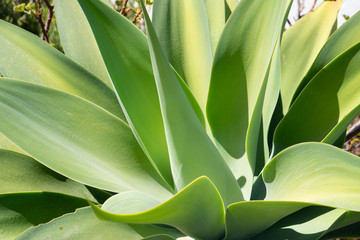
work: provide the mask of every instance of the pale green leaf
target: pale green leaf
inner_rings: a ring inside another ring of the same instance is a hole
[[[242,200],[242,193],[235,179],[226,163],[214,145],[201,124],[176,78],[172,69],[161,48],[149,18],[146,12],[144,12],[145,19],[148,36],[151,57],[160,103],[162,114],[164,121],[165,130],[170,156],[171,166],[176,188],[180,190],[195,179],[201,176],[207,176],[215,184],[224,200],[226,205],[232,202]]]
[[[170,228],[166,228],[150,225],[127,225],[127,224],[98,220],[90,207],[86,207],[77,210],[76,212],[67,214],[44,224],[31,228],[18,237],[17,239],[36,240],[48,240],[50,235],[52,239],[56,240],[71,239],[112,240],[114,239],[129,240],[141,240],[150,236],[157,235],[163,235],[172,236],[175,238],[181,236],[176,230]]]
[[[62,46],[66,55],[85,68],[107,84],[108,86],[112,88],[112,84],[103,61],[96,42],[88,22],[77,1],[71,0],[54,0],[54,3],[56,15],[56,21]]]
[[[11,141],[5,136],[0,132],[0,149],[4,149],[20,153],[27,155],[26,154],[24,151]]]
[[[84,185],[80,184],[61,175],[47,168],[28,156],[10,151],[0,149],[0,193],[29,192],[43,191],[61,193],[88,199],[92,201],[96,201]]]
[[[278,101],[279,101],[279,97],[281,77],[280,48],[280,39],[279,39],[275,48],[271,62],[267,83],[262,112],[262,126],[263,128],[260,134],[263,133],[263,137],[262,138],[264,146],[263,146],[264,151],[263,156],[264,154],[264,159],[257,159],[257,167],[262,169],[265,163],[269,157],[269,148],[268,137],[271,130],[270,126],[273,115],[278,113],[274,112]],[[257,147],[262,149],[262,145]]]
[[[98,220],[92,211],[91,208],[87,207],[78,210],[74,213],[67,214],[50,222],[31,228],[17,238],[19,240],[23,239],[30,240],[47,240],[50,236],[52,240],[72,239],[81,239],[104,240],[122,239],[137,240],[143,239],[144,238],[129,226],[125,224],[103,221]]]
[[[213,38],[211,38],[207,14],[207,10],[205,6],[204,0],[158,0],[154,2],[153,17],[154,27],[165,54],[173,66],[186,82],[197,100],[203,111],[205,111],[205,108],[209,85],[212,60],[212,44],[211,39],[215,40],[219,34],[218,28],[215,18],[210,19],[214,21],[211,27]],[[216,9],[216,11],[221,11],[221,9]]]
[[[245,145],[247,145],[247,154],[251,167],[255,171],[256,154],[255,150],[257,143],[261,121],[261,113],[270,61],[276,44],[282,31],[285,17],[291,2],[290,0],[274,0],[264,1],[242,0],[227,22],[218,44],[213,64],[207,107],[207,116],[213,134],[216,139],[232,157],[240,159],[245,153]],[[248,127],[251,123],[251,127],[248,133]],[[246,141],[246,134],[250,135]]]
[[[75,211],[77,208],[86,206],[89,203],[84,199],[58,193],[44,192],[33,192],[31,193],[22,193],[0,194],[0,238],[3,240],[13,240],[18,235],[30,227],[47,222],[66,213]]]
[[[306,75],[302,80],[295,93],[293,97],[292,102],[294,102],[297,97],[304,88],[320,70],[339,56],[344,52],[356,44],[360,42],[360,33],[358,30],[360,26],[360,12],[352,17],[341,26],[329,39],[323,47],[320,52],[315,61]]]
[[[265,201],[259,201],[241,202],[230,205],[227,210],[226,221],[227,235],[229,239],[245,239],[255,236],[285,217],[305,207],[313,205],[322,205],[328,209],[324,212],[308,211],[303,214],[298,214],[290,220],[280,223],[280,228],[277,224],[269,230],[267,237],[258,239],[279,239],[279,236],[290,239],[301,239],[301,235],[294,235],[291,229],[301,233],[315,234],[319,237],[329,229],[334,227],[333,224],[345,213],[345,209],[360,212],[360,179],[352,177],[360,175],[360,158],[329,145],[321,143],[304,143],[296,145],[281,152],[267,164],[262,173],[266,189]],[[340,208],[324,216],[321,215],[334,208]],[[354,218],[346,221],[343,225],[351,224]],[[320,227],[314,229],[314,222]],[[303,239],[317,239],[315,238],[307,238],[305,234]],[[282,230],[286,228],[291,230]]]
[[[205,8],[206,8],[207,18],[210,36],[212,52],[214,54],[216,50],[217,45],[222,32],[225,26],[225,19],[226,21],[225,10],[226,4],[224,0],[204,0]]]
[[[93,104],[70,94],[38,85],[10,79],[0,78],[0,84],[0,131],[38,161],[63,175],[88,185],[115,192],[120,192],[127,189],[135,189],[149,193],[160,199],[168,198],[171,194],[156,181],[166,185],[155,171],[138,145],[129,127],[119,119]]]
[[[274,137],[274,149],[276,153],[287,147],[297,143],[308,141],[323,141],[329,143],[334,143],[346,129],[347,125],[360,113],[360,86],[358,83],[360,75],[360,68],[358,67],[360,63],[360,43],[358,43],[333,61],[318,73],[297,98],[288,112],[279,124],[276,129]]]
[[[22,29],[4,21],[0,20],[0,53],[0,72],[6,77],[19,79],[40,84],[74,94],[93,102],[123,119],[124,117],[115,95],[113,91],[105,84],[85,69],[71,60],[42,40],[36,36]]]
[[[226,239],[232,239],[236,240],[247,239],[256,235],[260,233],[272,225],[279,220],[288,215],[304,207],[310,205],[305,203],[291,202],[282,202],[260,201],[250,201],[248,202],[244,202],[236,203],[231,205],[227,208],[226,217],[226,229],[227,235]]]
[[[152,163],[160,172],[170,185],[174,185],[171,173],[169,157],[159,103],[153,74],[152,72],[149,52],[145,35],[133,24],[117,12],[99,1],[95,0],[79,0],[80,5],[88,19],[108,71],[130,126],[144,151]]]
[[[300,210],[282,219],[271,227],[263,232],[257,236],[253,238],[254,240],[275,239],[285,239],[308,240],[316,240],[321,238],[332,226],[346,211],[341,209],[335,209],[327,207],[312,206]]]
[[[335,1],[325,1],[312,12],[308,13],[287,30],[285,31],[281,47],[281,98],[283,106],[283,112],[286,113],[289,109],[292,98],[298,86],[308,71],[323,46],[332,32],[333,27],[337,25],[337,15],[343,1],[341,0]]]
[[[227,3],[231,11],[233,12],[241,0],[226,0]]]
[[[288,148],[273,158],[263,170],[263,177],[266,187],[266,196],[265,200],[274,201],[299,201],[326,205],[333,207],[356,211],[360,211],[360,179],[355,177],[360,175],[360,158],[330,145],[319,143],[302,143]]]
[[[153,224],[165,224],[175,227],[186,234],[193,237],[203,239],[218,239],[224,235],[224,222],[225,214],[222,200],[216,188],[207,177],[200,177],[186,187],[172,198],[161,204],[154,207],[138,213],[122,214],[116,211],[118,205],[122,211],[127,210],[121,204],[117,205],[117,201],[122,202],[121,198],[115,197],[109,199],[103,206],[104,210],[93,205],[93,208],[98,217],[109,220],[128,223]],[[153,204],[153,199],[150,203],[148,198],[143,198],[144,201],[151,205]],[[105,211],[110,209],[112,212]],[[132,209],[137,209],[138,206]]]

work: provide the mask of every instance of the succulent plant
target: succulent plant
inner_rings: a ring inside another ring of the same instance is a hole
[[[141,1],[146,27],[146,36],[127,19],[100,0],[54,0],[57,22],[65,55],[28,32],[3,21],[0,24],[0,85],[0,239],[174,239],[185,236],[197,239],[319,239],[360,236],[360,158],[342,150],[347,125],[360,113],[360,13],[356,14],[336,31],[336,19],[342,0],[326,1],[285,31],[284,27],[292,0],[230,0],[226,1],[192,0],[154,0],[152,23]]]

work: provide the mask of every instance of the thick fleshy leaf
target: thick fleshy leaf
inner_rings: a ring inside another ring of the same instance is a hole
[[[186,187],[169,200],[157,206],[138,213],[128,213],[126,209],[121,204],[122,200],[116,196],[108,200],[103,206],[104,210],[93,205],[93,208],[98,217],[108,220],[129,223],[152,224],[165,224],[175,227],[186,234],[193,237],[203,239],[219,239],[224,233],[224,222],[225,214],[222,200],[217,190],[210,180],[206,177],[200,177]],[[143,198],[143,200],[151,205],[153,204],[153,200]],[[136,206],[132,210],[144,208],[144,205],[139,208]],[[117,208],[125,213],[117,212]],[[129,201],[131,202],[131,198],[128,198]]]
[[[293,97],[292,102],[294,102],[297,97],[300,93],[310,81],[319,71],[336,58],[351,47],[360,42],[360,33],[358,30],[360,26],[360,12],[352,17],[341,26],[329,39],[324,46],[311,67],[309,71],[306,75],[302,80],[295,93]]]
[[[275,48],[271,62],[267,83],[264,99],[264,102],[262,112],[262,131],[258,134],[262,134],[263,147],[258,144],[258,149],[264,149],[263,156],[263,160],[260,153],[258,158],[257,156],[256,168],[256,172],[260,172],[263,167],[265,163],[269,158],[269,148],[268,137],[270,129],[270,125],[274,114],[278,113],[274,112],[278,101],[279,101],[279,97],[281,78],[280,48],[280,39],[279,39]]]
[[[326,239],[350,236],[346,234],[346,229],[350,231],[360,219],[360,213],[358,212],[347,211],[342,209],[337,209],[321,206],[312,206],[303,209],[282,219],[271,227],[254,238],[255,240],[270,239],[281,239],[285,238],[290,239],[306,240],[323,239],[324,234]],[[336,235],[331,235],[331,233],[336,233]],[[326,233],[331,232],[330,235]]]
[[[341,209],[335,209],[327,207],[312,206],[303,209],[288,216],[282,219],[278,222],[268,229],[264,231],[257,236],[253,238],[254,240],[277,239],[285,239],[308,240],[316,240],[321,238],[332,226],[346,211]]]
[[[210,74],[212,62],[212,46],[206,8],[204,0],[159,0],[154,2],[153,17],[154,27],[165,54],[172,65],[187,83],[204,112],[208,91],[210,78]],[[216,11],[221,11],[221,9],[216,9]],[[223,22],[226,20],[224,16]],[[215,8],[215,6],[210,7]]]
[[[73,95],[39,85],[10,79],[0,78],[0,131],[38,161],[63,175],[88,185],[115,192],[119,192],[128,189],[135,189],[149,193],[161,199],[168,198],[171,194],[157,182],[154,178],[166,186],[164,182],[155,171],[138,145],[129,127],[119,119],[95,105]]]
[[[44,192],[33,192],[31,193],[22,193],[0,194],[0,238],[6,240],[11,240],[30,227],[36,225],[47,222],[66,213],[73,212],[77,208],[86,206],[89,203],[84,199],[58,193]]]
[[[298,21],[284,33],[283,40],[281,46],[281,97],[284,114],[288,111],[293,96],[299,84],[308,71],[318,54],[330,35],[332,34],[332,29],[337,25],[337,14],[342,4],[343,0],[339,0],[335,1],[325,1],[314,11],[307,14]]]
[[[118,96],[131,128],[144,151],[148,156],[153,165],[158,169],[170,185],[173,185],[168,152],[161,113],[154,78],[151,67],[151,63],[146,39],[145,35],[133,24],[124,17],[114,10],[97,0],[79,0],[80,5],[87,17],[112,81],[117,92]]]
[[[359,238],[360,236],[360,222],[358,222],[353,224],[352,224],[343,228],[330,232],[322,237],[321,239],[323,240],[339,238]]]
[[[210,36],[212,51],[213,55],[215,53],[218,42],[224,27],[225,27],[226,14],[225,12],[226,4],[224,0],[215,0],[217,1],[209,0],[204,0],[206,10]]]
[[[240,1],[241,0],[226,0],[227,4],[232,12],[234,11]]]
[[[297,143],[308,141],[323,141],[329,143],[334,143],[346,129],[351,122],[360,112],[360,85],[358,84],[360,75],[360,42],[337,58],[318,73],[300,94],[292,106],[287,114],[278,125],[274,137],[274,149],[276,153],[287,147]]]
[[[3,149],[12,151],[24,154],[26,155],[26,153],[24,151],[11,141],[5,136],[0,132],[0,149]]]
[[[251,167],[255,172],[256,152],[256,148],[261,122],[262,105],[264,97],[267,77],[270,61],[284,24],[284,19],[290,6],[291,0],[274,0],[264,1],[242,0],[227,22],[218,44],[213,64],[207,107],[207,116],[213,134],[216,139],[233,158],[241,158],[245,153],[245,145],[247,145],[247,154]],[[247,134],[249,124],[251,124],[251,128]],[[246,141],[246,134],[250,135]]]
[[[4,21],[0,20],[0,53],[0,72],[6,77],[19,79],[40,84],[74,94],[91,101],[123,119],[124,117],[115,95],[113,91],[104,83],[82,67],[71,60],[39,38],[23,29],[10,24]]]
[[[47,168],[28,156],[10,151],[0,149],[0,193],[29,192],[43,191],[61,193],[88,199],[92,201],[96,201],[85,186],[67,178]]]
[[[281,219],[305,207],[323,205],[329,210],[336,208],[345,209],[360,212],[360,182],[359,178],[353,177],[360,175],[360,159],[353,155],[329,145],[320,143],[304,143],[292,147],[285,150],[279,154],[267,164],[263,171],[263,177],[267,191],[265,201],[256,201],[235,203],[229,206],[227,210],[227,235],[229,239],[247,239],[260,233]],[[316,233],[319,238],[331,227],[346,210],[337,210],[327,216],[319,218],[323,220],[315,219],[323,214],[320,212],[312,215],[308,212],[304,214],[306,221],[299,218],[300,214],[291,221],[284,221],[280,226],[286,225],[288,229],[296,229]],[[276,235],[265,235],[270,238],[258,238],[261,239],[279,239],[280,234],[282,228],[274,225],[268,233]],[[319,225],[324,224],[314,231],[312,223],[306,223],[314,217],[314,222],[318,221]],[[351,224],[349,220],[344,225]],[[293,237],[288,239],[302,239]],[[303,238],[311,240],[315,238]],[[301,227],[299,223],[304,223]],[[284,230],[286,234],[291,234]]]
[[[248,202],[244,202],[236,203],[231,205],[227,208],[226,217],[226,229],[227,235],[226,239],[236,239],[238,240],[243,239],[247,239],[256,235],[272,225],[279,220],[284,217],[308,205],[309,204],[304,203],[290,202],[281,202],[252,201]]]
[[[106,68],[97,45],[95,39],[88,22],[87,19],[77,1],[71,0],[55,0],[54,3],[56,15],[56,21],[59,32],[61,43],[66,55],[85,68],[107,84],[108,86],[112,88],[112,84],[107,72]]]
[[[215,184],[224,200],[226,205],[235,201],[242,200],[242,193],[231,171],[202,126],[177,80],[175,75],[161,48],[149,18],[145,11],[144,16],[147,30],[151,57],[160,103],[162,114],[164,120],[165,132],[169,149],[172,172],[174,177],[175,186],[179,190],[200,176],[207,176]]]
[[[356,211],[360,211],[360,179],[354,176],[360,176],[360,158],[330,145],[319,143],[303,143],[288,148],[273,158],[263,170],[263,177],[267,192],[265,200],[274,201],[299,201],[327,205],[333,207]]]
[[[252,239],[257,240],[280,239],[312,240],[321,238],[325,234],[335,228],[341,228],[359,220],[360,213],[348,211],[341,209],[335,209],[331,207],[314,204],[293,201],[289,202],[283,201],[253,201],[249,202],[242,202],[230,205],[227,210],[226,219],[227,239]]]
[[[167,229],[149,225],[148,226],[137,226],[135,229],[131,226],[127,224],[98,220],[89,206],[78,210],[74,213],[67,214],[50,222],[31,228],[17,238],[19,240],[23,239],[30,240],[30,239],[37,240],[48,240],[50,235],[53,240],[72,239],[101,239],[105,240],[122,239],[141,240],[150,235],[157,234],[170,234],[173,232]],[[141,233],[135,230],[140,227],[142,227]]]

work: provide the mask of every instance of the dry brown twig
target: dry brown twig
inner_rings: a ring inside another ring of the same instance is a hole
[[[132,21],[133,24],[135,24],[137,20],[137,19],[142,12],[143,11],[139,8],[136,13]]]
[[[48,9],[48,14],[45,23],[44,22],[42,18],[43,9],[41,8],[42,0],[36,0],[37,11],[36,12],[34,15],[41,28],[42,33],[41,35],[41,39],[42,39],[49,43],[49,39],[48,34],[50,27],[51,21],[53,17],[54,13],[54,6],[47,0],[43,0],[45,4]]]

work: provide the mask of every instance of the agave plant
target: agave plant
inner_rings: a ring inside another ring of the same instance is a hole
[[[288,30],[283,31],[292,0],[227,0],[155,0],[151,21],[141,1],[146,25],[146,36],[124,17],[100,0],[54,0],[56,16],[65,55],[29,33],[4,21],[0,21],[0,71],[4,77],[0,78],[0,205],[0,239],[174,239],[185,236],[197,239],[320,239],[360,236],[360,158],[342,150],[346,127],[360,112],[360,13],[355,15],[336,31],[336,19],[342,0],[325,1],[314,11],[306,15]]]

